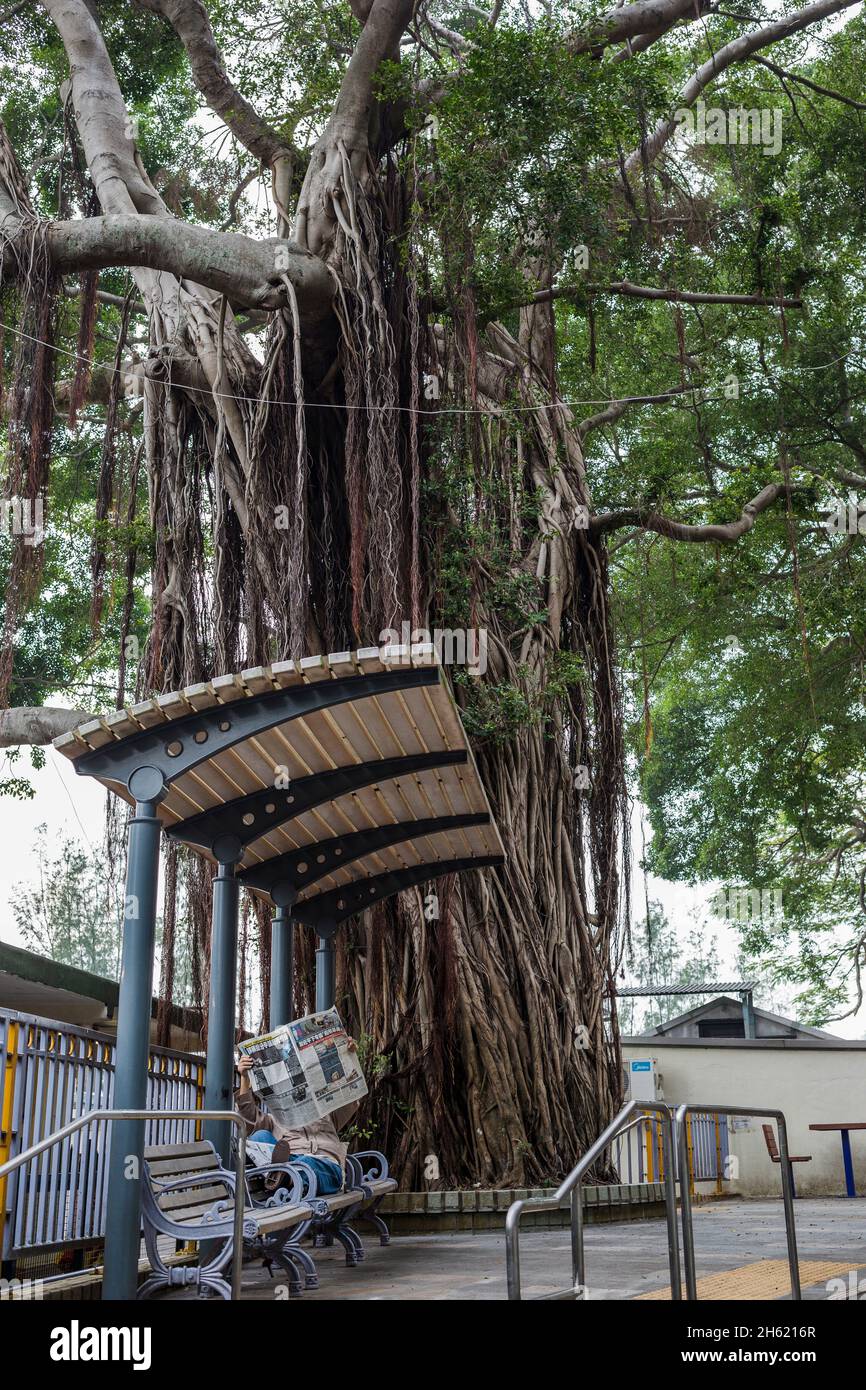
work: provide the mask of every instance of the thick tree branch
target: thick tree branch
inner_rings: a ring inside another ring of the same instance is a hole
[[[334,286],[323,264],[306,250],[276,239],[257,241],[235,233],[225,233],[189,224],[167,217],[131,214],[45,223],[45,235],[54,266],[60,274],[119,266],[144,267],[168,272],[226,295],[232,303],[255,309],[276,309],[286,303],[284,276],[288,277],[295,289],[304,318],[314,324],[329,315]],[[14,258],[6,257],[2,266],[7,277],[15,270]],[[7,236],[11,233],[8,220],[3,226]]]
[[[99,26],[84,0],[40,0],[60,34],[69,62],[75,118],[90,173],[103,211],[107,213],[139,212],[157,215],[168,213],[165,205],[144,172],[137,155],[132,132],[133,128]]]
[[[728,68],[749,58],[756,51],[813,25],[821,20],[859,3],[859,0],[816,0],[816,2],[796,11],[776,22],[741,36],[720,48],[710,59],[699,67],[682,89],[678,98],[677,109],[689,108],[707,87]],[[674,115],[660,120],[641,148],[634,151],[625,162],[625,173],[631,173],[639,169],[645,161],[652,162],[678,129],[678,123]]]
[[[134,0],[137,5],[166,19],[171,25],[186,50],[194,82],[207,104],[225,123],[238,140],[261,162],[271,168],[274,179],[274,194],[283,222],[287,224],[292,172],[298,154],[291,143],[278,134],[261,116],[229,79],[203,0]]]
[[[582,299],[588,294],[605,294],[664,301],[695,304],[733,304],[794,309],[802,307],[802,299],[770,297],[757,294],[702,292],[641,286],[625,280],[604,284],[589,282],[583,285],[554,287],[542,289],[525,298],[497,306],[491,313],[495,315],[512,308],[541,304],[560,299]]]
[[[362,179],[379,114],[373,91],[376,75],[384,61],[398,59],[400,39],[411,21],[416,0],[373,0],[345,74],[332,113],[311,157],[298,205],[294,233],[296,241],[315,252],[322,251],[331,237],[335,223],[334,199],[339,197],[345,174],[344,160],[358,180]]]
[[[774,503],[785,490],[783,482],[768,485],[744,507],[739,518],[731,523],[694,525],[673,521],[651,510],[625,509],[590,518],[590,531],[598,536],[626,526],[653,531],[668,538],[688,542],[714,542],[729,543],[735,541],[751,530],[757,517]]]
[[[53,707],[18,707],[0,710],[0,749],[27,745],[47,745],[59,736],[72,730],[93,716],[86,711]]]
[[[630,407],[635,405],[672,404],[677,397],[696,389],[691,383],[673,388],[669,391],[660,394],[623,398],[609,402],[605,409],[581,421],[578,425],[578,433],[582,439],[595,429],[618,420]]]
[[[572,53],[597,52],[614,43],[649,35],[656,36],[666,31],[681,19],[692,21],[711,11],[712,5],[705,0],[636,0],[636,3],[613,9],[599,19],[591,28],[579,31],[573,35],[568,45]]]

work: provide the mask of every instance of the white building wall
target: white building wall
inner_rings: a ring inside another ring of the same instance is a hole
[[[794,1165],[797,1195],[844,1195],[845,1187],[840,1133],[809,1131],[810,1123],[866,1122],[866,1043],[833,1045],[795,1041],[736,1042],[667,1043],[659,1037],[640,1042],[630,1041],[623,1044],[624,1059],[656,1057],[665,1102],[773,1107],[785,1113],[791,1154],[812,1154],[812,1161]],[[729,1146],[738,1178],[724,1184],[732,1195],[759,1196],[780,1194],[780,1167],[770,1161],[761,1127],[762,1119],[729,1122]],[[857,1193],[866,1197],[866,1131],[850,1133]]]

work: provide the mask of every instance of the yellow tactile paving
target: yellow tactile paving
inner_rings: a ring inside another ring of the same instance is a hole
[[[698,1300],[715,1301],[766,1301],[781,1298],[790,1293],[790,1275],[787,1260],[762,1260],[727,1271],[702,1277],[695,1282]],[[813,1260],[799,1262],[801,1287],[805,1288],[847,1274],[851,1267],[851,1262]],[[637,1295],[636,1300],[671,1301],[670,1287]]]

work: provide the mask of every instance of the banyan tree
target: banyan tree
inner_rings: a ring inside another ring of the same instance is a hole
[[[703,207],[682,176],[679,111],[757,53],[846,8],[846,0],[823,0],[766,22],[729,16],[708,41],[706,0],[640,0],[604,12],[594,5],[366,0],[221,4],[202,0],[30,0],[1,9],[3,70],[15,80],[0,123],[0,246],[5,518],[42,515],[44,545],[21,524],[4,538],[5,607],[0,684],[3,747],[44,743],[90,714],[240,669],[444,630],[484,655],[483,671],[456,662],[448,669],[508,857],[499,871],[439,881],[433,901],[420,888],[362,914],[339,939],[337,1005],[369,1051],[372,1088],[365,1120],[407,1186],[421,1182],[431,1154],[441,1182],[522,1185],[563,1172],[604,1126],[621,1094],[614,982],[627,941],[628,808],[622,686],[612,614],[609,545],[635,529],[718,546],[738,539],[784,494],[781,473],[702,526],[677,522],[644,500],[602,512],[593,497],[592,445],[620,420],[701,385],[689,341],[693,308],[767,315],[797,312],[778,281],[710,288]],[[98,650],[105,697],[97,709],[71,681],[76,711],[33,703],[35,647],[59,588],[58,539],[71,524],[86,537],[89,597],[77,640]],[[207,965],[210,871],[174,849],[168,856],[160,994],[169,1001],[182,937],[199,997]],[[644,394],[617,397],[598,357],[612,323],[634,304],[649,305],[666,382]],[[262,905],[249,904],[246,942],[267,981],[270,924]],[[299,934],[295,1004],[309,1004],[312,944]],[[562,383],[591,385],[576,406]]]

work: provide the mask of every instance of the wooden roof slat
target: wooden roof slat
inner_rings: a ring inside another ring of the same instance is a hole
[[[77,731],[79,735],[85,742],[90,750],[94,750],[113,742],[114,738],[111,732],[105,725],[103,719],[92,719],[79,726]]]
[[[131,717],[145,729],[167,722],[167,717],[165,713],[152,698],[131,706],[129,710]]]
[[[260,667],[244,670],[241,674],[241,678],[248,691],[255,695],[271,693],[280,687],[274,679],[269,667]]]

